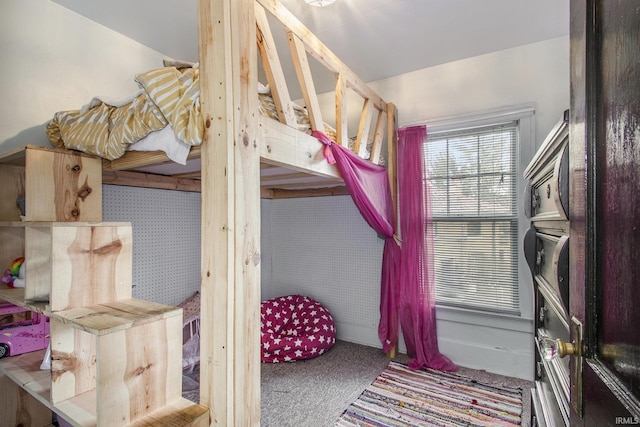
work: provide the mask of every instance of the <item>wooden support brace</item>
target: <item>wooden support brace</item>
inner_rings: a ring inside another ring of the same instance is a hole
[[[256,24],[253,0],[199,0],[199,45],[201,76],[201,110],[205,125],[205,140],[202,145],[201,302],[201,362],[200,389],[201,403],[209,407],[211,426],[260,426],[260,173],[257,137],[257,100],[256,93],[257,71]]]
[[[295,114],[286,83],[280,60],[277,51],[264,8],[256,4],[257,43],[263,66],[280,121],[292,127],[297,127],[297,123]]]
[[[345,76],[339,73],[337,80],[335,93],[336,111],[336,125],[337,143],[348,148],[349,141],[348,130],[347,102],[346,97],[347,84]]]
[[[289,31],[287,35],[297,76],[299,81],[307,110],[312,130],[319,130],[324,132],[324,125],[316,92],[311,71],[309,65],[306,51],[303,43],[296,35]]]

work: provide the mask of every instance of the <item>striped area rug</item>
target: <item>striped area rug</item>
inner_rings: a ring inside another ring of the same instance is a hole
[[[456,374],[427,369],[417,371],[409,369],[406,365],[392,360],[387,367],[360,396],[357,400],[348,407],[337,422],[336,426],[489,426],[521,426],[522,400],[522,389],[509,389],[483,384]]]

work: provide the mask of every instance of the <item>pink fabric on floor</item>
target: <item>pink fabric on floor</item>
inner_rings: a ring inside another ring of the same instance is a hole
[[[298,295],[289,295],[263,301],[261,305],[261,328],[262,362],[272,363],[285,362],[314,358],[321,355],[335,344],[336,333],[333,319],[329,311],[321,304],[309,297]]]
[[[400,216],[402,243],[402,258],[401,262],[402,280],[399,287],[398,300],[398,312],[408,355],[412,358],[408,364],[413,370],[425,367],[442,370],[455,371],[459,368],[450,360],[439,352],[436,327],[434,266],[433,259],[433,223],[431,215],[430,188],[425,183],[426,172],[424,168],[426,164],[425,160],[426,126],[415,126],[399,129],[398,158],[398,175],[400,199]]]

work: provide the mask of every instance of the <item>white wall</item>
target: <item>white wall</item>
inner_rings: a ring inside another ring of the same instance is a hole
[[[395,103],[398,108],[400,125],[442,123],[457,117],[467,118],[488,113],[530,107],[535,110],[532,129],[527,132],[533,142],[521,148],[521,169],[525,166],[569,104],[569,38],[563,37],[429,68],[371,83],[371,87],[385,99]],[[289,291],[292,283],[297,283],[314,295],[331,302],[338,311],[338,337],[370,345],[380,347],[377,337],[377,321],[361,321],[361,313],[378,311],[380,258],[361,255],[360,251],[349,250],[349,245],[330,246],[327,264],[331,266],[331,277],[342,277],[343,287],[336,287],[334,281],[326,279],[325,263],[308,262],[302,275],[298,252],[285,247],[299,245],[297,236],[303,235],[310,246],[329,240],[325,234],[331,231],[338,241],[367,241],[367,228],[356,226],[358,212],[353,204],[340,198],[323,198],[314,200],[290,201],[274,201],[262,208],[269,213],[268,221],[263,221],[263,229],[270,223],[273,230],[278,230],[278,238],[272,239],[270,290],[262,292],[273,295]],[[534,354],[533,341],[533,285],[526,271],[520,276],[521,316],[488,315],[472,311],[439,307],[437,313],[440,350],[460,365],[528,379],[533,379]],[[303,221],[294,221],[286,214],[287,208],[303,213],[310,205],[326,214]],[[326,116],[330,118],[334,103],[331,95],[324,95],[322,99]],[[381,253],[383,242],[374,240],[366,244]],[[353,284],[359,287],[361,295],[346,289]],[[346,264],[334,264],[328,259],[349,260]],[[307,250],[318,257],[318,248]],[[363,277],[362,270],[376,273]],[[336,296],[345,295],[344,300],[336,301]],[[353,265],[358,267],[358,273],[352,270]],[[344,229],[345,220],[350,226]],[[344,308],[348,303],[351,311]]]
[[[51,119],[56,111],[78,109],[95,96],[107,96],[112,99],[123,99],[137,89],[134,79],[135,73],[151,68],[162,66],[162,55],[62,7],[48,0],[2,0],[0,16],[0,119],[0,153],[27,144],[50,146],[44,131],[44,124]]]

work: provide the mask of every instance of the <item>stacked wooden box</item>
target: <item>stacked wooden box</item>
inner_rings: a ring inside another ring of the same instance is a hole
[[[132,231],[130,223],[102,223],[102,172],[100,159],[65,151],[29,146],[0,157],[0,193],[0,267],[23,255],[26,260],[26,285],[24,289],[0,289],[0,298],[45,314],[51,318],[51,371],[39,370],[44,351],[0,359],[0,401],[4,402],[8,425],[45,426],[51,424],[51,409],[75,426],[181,425],[208,425],[208,409],[181,398],[181,348],[182,311],[178,308],[132,298]],[[26,209],[22,216],[16,202],[23,195],[26,200]]]

